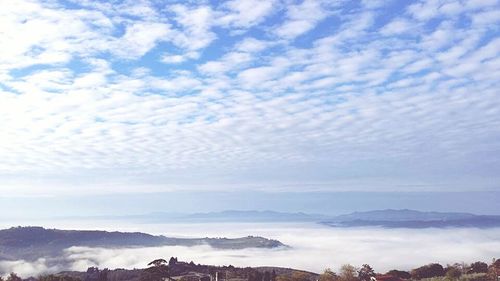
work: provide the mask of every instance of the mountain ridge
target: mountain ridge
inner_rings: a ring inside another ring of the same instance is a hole
[[[422,211],[407,209],[384,209],[380,210],[361,211],[338,215],[311,214],[300,212],[283,212],[267,210],[228,210],[212,212],[184,214],[178,213],[158,212],[140,215],[120,216],[88,217],[87,219],[113,219],[152,223],[259,223],[268,223],[272,222],[281,223],[317,223],[339,227],[366,226],[405,227],[411,228],[436,227],[493,227],[500,226],[500,215],[478,215],[470,213],[460,212],[450,212]]]
[[[319,222],[322,224],[335,227],[348,227],[371,226],[377,226],[389,228],[433,228],[456,227],[474,227],[481,228],[500,227],[500,216],[492,215],[477,215],[469,213],[451,212],[428,212],[406,209],[386,209],[384,210],[377,210],[362,212],[354,212],[349,214],[341,215]]]
[[[61,255],[64,249],[74,246],[99,247],[114,247],[118,248],[137,247],[180,246],[194,246],[207,245],[219,249],[271,248],[288,247],[279,241],[258,236],[249,236],[237,238],[180,238],[168,237],[161,235],[157,236],[140,232],[120,232],[116,231],[112,232],[96,230],[70,230],[50,229],[34,226],[26,227],[14,227],[0,230],[0,259],[12,260],[21,259],[35,260],[40,257]]]

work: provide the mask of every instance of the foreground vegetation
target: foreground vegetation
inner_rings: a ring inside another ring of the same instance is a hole
[[[158,259],[149,263],[147,268],[127,270],[123,269],[110,270],[106,269],[100,270],[95,267],[91,267],[85,272],[62,272],[57,274],[43,275],[36,278],[32,277],[25,279],[20,278],[17,274],[12,273],[4,278],[0,277],[0,281],[161,281],[165,280],[170,281],[217,281],[401,281],[405,280],[438,281],[500,281],[500,260],[494,260],[489,264],[479,261],[470,264],[458,263],[443,266],[437,263],[433,263],[406,271],[394,269],[384,273],[377,273],[368,263],[358,267],[348,264],[342,265],[337,273],[330,269],[326,269],[323,273],[319,274],[286,268],[271,267],[251,268],[238,268],[231,266],[213,266],[182,262],[172,257],[168,262],[163,259]]]

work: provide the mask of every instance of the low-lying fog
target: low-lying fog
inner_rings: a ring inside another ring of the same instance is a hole
[[[41,259],[34,263],[27,263],[23,261],[7,262],[0,262],[0,271],[6,272],[15,271],[24,276],[36,275],[42,272],[65,270],[85,270],[90,266],[97,266],[101,268],[143,268],[150,260],[175,256],[181,260],[204,264],[246,266],[281,266],[320,272],[328,267],[336,270],[343,264],[348,263],[358,266],[365,263],[372,265],[376,271],[383,272],[394,268],[407,270],[431,262],[438,262],[443,264],[457,262],[472,262],[478,260],[489,262],[493,257],[500,258],[500,228],[488,229],[392,229],[370,228],[333,228],[316,224],[251,223],[237,224],[233,223],[181,224],[125,224],[121,222],[90,221],[56,222],[30,223],[52,228],[71,229],[94,229],[128,231],[137,231],[174,237],[236,237],[255,235],[276,239],[290,246],[290,249],[271,249],[217,250],[207,246],[191,247],[166,247],[121,249],[112,249],[73,247],[66,250],[66,256],[71,268],[47,267],[47,259]],[[11,226],[2,224],[3,228]]]

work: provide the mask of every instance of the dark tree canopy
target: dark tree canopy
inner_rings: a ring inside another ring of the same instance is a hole
[[[167,263],[168,262],[164,259],[158,259],[154,260],[149,263],[148,262],[148,266],[157,266],[166,265]]]
[[[165,278],[166,278],[170,277],[170,273],[167,261],[164,259],[157,259],[152,261],[147,265],[151,267],[149,267],[143,270],[143,272],[141,276],[141,281],[161,281]]]
[[[471,273],[487,273],[488,271],[488,266],[486,263],[479,261],[472,263],[469,268],[468,272]]]
[[[417,279],[429,278],[436,277],[444,276],[445,275],[445,271],[442,265],[441,265],[437,263],[432,263],[412,270],[411,274],[412,278]]]
[[[386,273],[388,275],[389,275],[402,279],[409,279],[411,278],[411,274],[410,273],[406,271],[396,270],[391,270]]]
[[[358,271],[358,278],[363,281],[369,281],[372,276],[375,276],[375,273],[373,269],[370,265],[366,264],[363,264],[361,268]]]

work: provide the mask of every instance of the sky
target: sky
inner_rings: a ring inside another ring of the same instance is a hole
[[[162,194],[189,192],[376,192],[464,192],[482,197],[481,192],[500,193],[500,2],[496,0],[356,1],[268,1],[246,0],[218,1],[50,1],[1,0],[0,20],[0,188],[2,199],[83,196]]]

